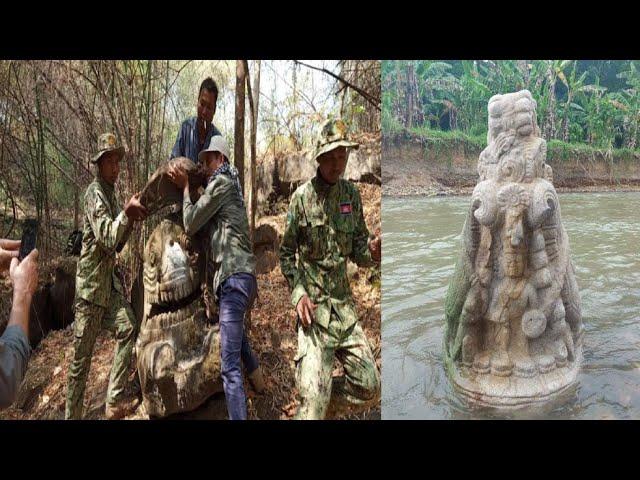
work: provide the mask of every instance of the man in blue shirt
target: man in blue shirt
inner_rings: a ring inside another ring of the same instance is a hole
[[[210,142],[212,136],[221,134],[220,132],[212,122],[216,109],[218,94],[218,89],[217,85],[213,79],[208,77],[201,84],[198,97],[197,108],[197,116],[189,118],[183,122],[171,153],[171,159],[178,157],[186,157],[191,159],[194,163],[198,164],[198,155]]]

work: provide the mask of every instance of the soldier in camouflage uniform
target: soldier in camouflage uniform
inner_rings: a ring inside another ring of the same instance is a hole
[[[298,188],[292,196],[280,252],[281,269],[292,291],[291,299],[298,316],[298,351],[296,357],[296,380],[301,402],[296,419],[321,419],[325,417],[332,393],[339,404],[360,406],[372,403],[379,396],[380,380],[372,350],[358,321],[347,275],[347,258],[362,266],[370,266],[380,262],[380,237],[369,240],[369,233],[363,215],[362,203],[358,189],[353,183],[340,178],[345,170],[349,148],[357,148],[358,144],[347,140],[345,123],[340,120],[328,120],[321,128],[314,157],[319,162],[316,176]],[[345,379],[331,382],[335,357],[344,365]]]
[[[132,308],[125,298],[120,280],[114,270],[117,251],[121,250],[129,237],[134,220],[142,220],[147,213],[135,194],[126,204],[124,212],[118,209],[114,189],[119,172],[119,162],[124,155],[124,148],[116,146],[116,137],[112,134],[103,134],[98,139],[99,151],[90,161],[97,166],[97,175],[85,192],[82,247],[77,267],[74,334],[74,357],[68,371],[65,419],[80,419],[82,415],[83,400],[87,376],[90,369],[92,353],[98,333],[103,327],[115,333],[117,345],[110,376],[106,402],[106,418],[111,419],[121,418],[134,409],[138,399],[127,403],[122,398],[138,326]]]

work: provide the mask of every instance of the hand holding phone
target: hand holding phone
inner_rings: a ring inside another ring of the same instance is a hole
[[[23,229],[23,233],[19,251],[18,259],[22,261],[36,246],[38,230],[38,224],[37,220],[33,219],[26,219],[24,223]]]

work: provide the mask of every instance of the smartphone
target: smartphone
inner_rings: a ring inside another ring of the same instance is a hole
[[[21,261],[36,247],[38,228],[38,224],[37,220],[33,219],[26,219],[24,222],[23,231],[19,253],[18,259]]]

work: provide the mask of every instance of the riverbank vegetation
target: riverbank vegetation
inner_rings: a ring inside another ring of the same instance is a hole
[[[405,128],[397,125],[395,129],[384,131],[386,141],[393,143],[412,141],[420,142],[424,147],[425,153],[429,152],[429,156],[447,155],[453,150],[462,151],[466,154],[476,158],[486,146],[486,135],[471,135],[459,130],[452,130],[446,131],[420,127]],[[555,165],[559,162],[570,161],[578,159],[589,159],[604,158],[613,163],[624,162],[640,162],[640,149],[622,148],[603,149],[580,143],[570,143],[555,139],[547,142],[547,159]]]
[[[406,131],[431,139],[450,142],[461,139],[479,146],[486,144],[487,120],[487,102],[493,95],[526,89],[530,90],[537,103],[537,116],[542,135],[551,145],[586,145],[599,150],[639,151],[640,145],[640,61],[523,60],[439,61],[426,60],[410,61],[382,61],[382,126],[385,133],[395,134]]]

